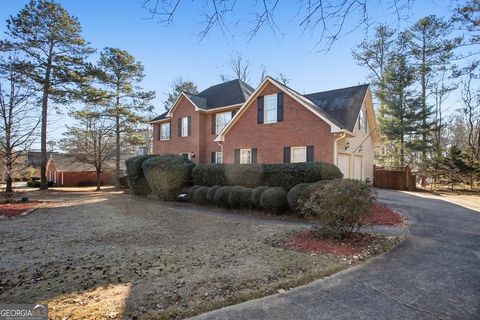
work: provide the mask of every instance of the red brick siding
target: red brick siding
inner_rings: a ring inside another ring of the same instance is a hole
[[[257,100],[256,98],[249,104],[247,109],[241,117],[228,132],[225,137],[224,146],[224,163],[234,163],[234,149],[241,148],[257,148],[257,163],[283,163],[284,146],[303,146],[314,145],[314,161],[321,161],[333,163],[334,138],[330,131],[330,126],[287,94],[284,94],[284,121],[272,124],[257,124]],[[281,90],[269,83],[260,93],[261,96],[277,93]]]
[[[78,186],[79,182],[85,181],[89,181],[96,182],[96,173],[93,171],[87,171],[83,172],[63,172],[63,186],[67,187],[71,187]],[[113,178],[112,174],[108,171],[103,171],[101,174],[101,181],[103,181],[103,185],[113,185]],[[57,172],[57,185],[60,186],[62,180],[60,172]]]

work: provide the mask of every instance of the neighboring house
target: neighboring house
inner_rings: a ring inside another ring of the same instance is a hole
[[[55,153],[56,154],[51,154],[47,166],[47,180],[52,182],[58,186],[72,187],[87,183],[94,184],[96,181],[96,171],[94,166],[80,162],[75,155]],[[104,164],[101,175],[101,180],[104,185],[110,185],[114,183],[114,167],[115,169],[114,161],[110,161]],[[121,165],[125,162],[121,161]],[[124,166],[121,170],[124,171]]]
[[[40,179],[41,156],[41,151],[35,150],[31,150],[27,152],[27,166],[30,167],[34,168],[35,170],[32,174],[32,178],[35,178]],[[48,158],[53,154],[58,154],[58,152],[47,152],[47,156]]]
[[[154,154],[165,153],[175,153],[182,154],[198,163],[279,163],[320,161],[337,164],[346,177],[360,179],[373,178],[373,167],[374,147],[378,138],[371,94],[368,85],[363,85],[303,95],[268,76],[255,90],[239,80],[232,81],[211,87],[196,95],[182,93],[169,111],[152,120],[154,136],[153,150]]]

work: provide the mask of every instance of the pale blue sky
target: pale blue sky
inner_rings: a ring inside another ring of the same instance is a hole
[[[274,76],[280,72],[284,74],[291,80],[289,85],[298,91],[307,93],[354,85],[366,82],[367,70],[356,65],[350,52],[366,33],[361,29],[346,35],[336,42],[328,53],[320,53],[314,47],[319,34],[302,33],[298,25],[299,19],[296,15],[297,1],[280,1],[276,17],[278,26],[283,34],[274,35],[268,27],[264,29],[248,42],[246,22],[252,20],[251,8],[245,7],[246,1],[239,1],[239,10],[247,15],[246,20],[240,21],[232,31],[235,36],[226,38],[219,30],[215,30],[200,42],[197,35],[202,17],[197,14],[204,2],[184,0],[179,8],[173,24],[168,26],[147,19],[147,12],[143,9],[139,0],[81,0],[65,0],[60,2],[70,13],[78,18],[83,28],[83,36],[94,48],[101,49],[107,46],[120,48],[128,51],[144,64],[146,76],[143,84],[144,88],[157,91],[157,98],[155,102],[156,112],[163,111],[163,100],[172,80],[180,76],[195,82],[200,90],[219,82],[218,77],[219,69],[228,67],[228,61],[231,55],[238,52],[250,62],[251,69],[250,84],[255,87],[260,81],[261,65],[265,66],[268,74]],[[456,2],[447,0],[443,1],[422,1],[413,2],[410,19],[406,21],[400,21],[400,27],[404,27],[421,17],[430,14],[449,17]],[[24,0],[7,1],[0,0],[0,32],[3,36],[5,29],[5,21],[9,15],[17,13],[28,1]],[[393,9],[372,0],[371,3],[375,10],[370,11],[371,22],[397,22]],[[53,117],[50,137],[57,139],[68,119],[67,115]],[[354,25],[354,17],[346,26]]]

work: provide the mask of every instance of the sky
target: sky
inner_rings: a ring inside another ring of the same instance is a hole
[[[105,47],[114,47],[126,50],[144,64],[146,76],[142,84],[144,89],[156,91],[155,113],[164,112],[163,102],[173,80],[179,77],[193,81],[200,91],[219,82],[220,70],[228,70],[229,58],[238,52],[243,58],[249,61],[251,71],[249,84],[255,87],[260,81],[262,64],[266,69],[268,74],[274,77],[280,72],[290,79],[289,86],[302,93],[308,93],[350,86],[367,82],[368,71],[356,64],[352,57],[351,51],[364,37],[366,32],[363,27],[342,36],[328,52],[321,51],[322,47],[315,46],[319,38],[319,32],[303,32],[299,26],[298,5],[299,1],[291,0],[280,1],[276,11],[275,20],[279,28],[274,32],[267,26],[251,39],[248,34],[254,19],[252,5],[255,1],[238,1],[237,12],[241,13],[243,19],[233,18],[226,22],[232,22],[231,35],[226,36],[218,29],[214,29],[201,42],[198,33],[203,25],[201,13],[206,1],[192,0],[182,0],[172,22],[169,26],[158,22],[159,18],[150,19],[140,0],[64,0],[60,2],[70,14],[78,18],[81,24],[83,37],[98,51]],[[426,1],[414,1],[408,13],[408,19],[397,20],[394,10],[385,2],[370,0],[369,14],[370,24],[387,22],[398,28],[407,27],[423,16],[433,14],[449,18],[457,2],[448,0]],[[14,15],[29,1],[23,0],[0,0],[0,38],[6,30],[6,20],[10,15]],[[72,122],[67,113],[51,115],[49,139],[59,139],[67,124]],[[345,30],[354,29],[359,16],[352,16],[345,24]],[[98,53],[90,57],[94,62],[98,57]]]

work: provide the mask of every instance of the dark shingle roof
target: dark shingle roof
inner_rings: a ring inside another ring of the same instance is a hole
[[[206,105],[205,109],[210,109],[232,105],[236,104],[240,104],[245,102],[254,90],[251,86],[238,79],[223,83],[212,86],[201,92],[196,95],[197,96],[206,99]]]
[[[168,111],[165,112],[156,117],[151,120],[152,121],[156,121],[160,120],[165,119],[168,112]]]
[[[319,108],[328,114],[329,118],[336,120],[336,122],[342,124],[341,128],[344,128],[350,131],[353,131],[361,107],[368,88],[368,84],[326,91],[308,94],[304,95],[304,97],[311,101]]]
[[[49,158],[53,160],[57,171],[71,172],[96,171],[93,165],[84,163],[78,160],[78,158],[73,154],[62,154],[58,153],[56,154],[51,154]],[[103,162],[103,170],[113,170],[115,167],[115,163],[114,159]],[[120,169],[125,171],[124,161],[120,161]]]

